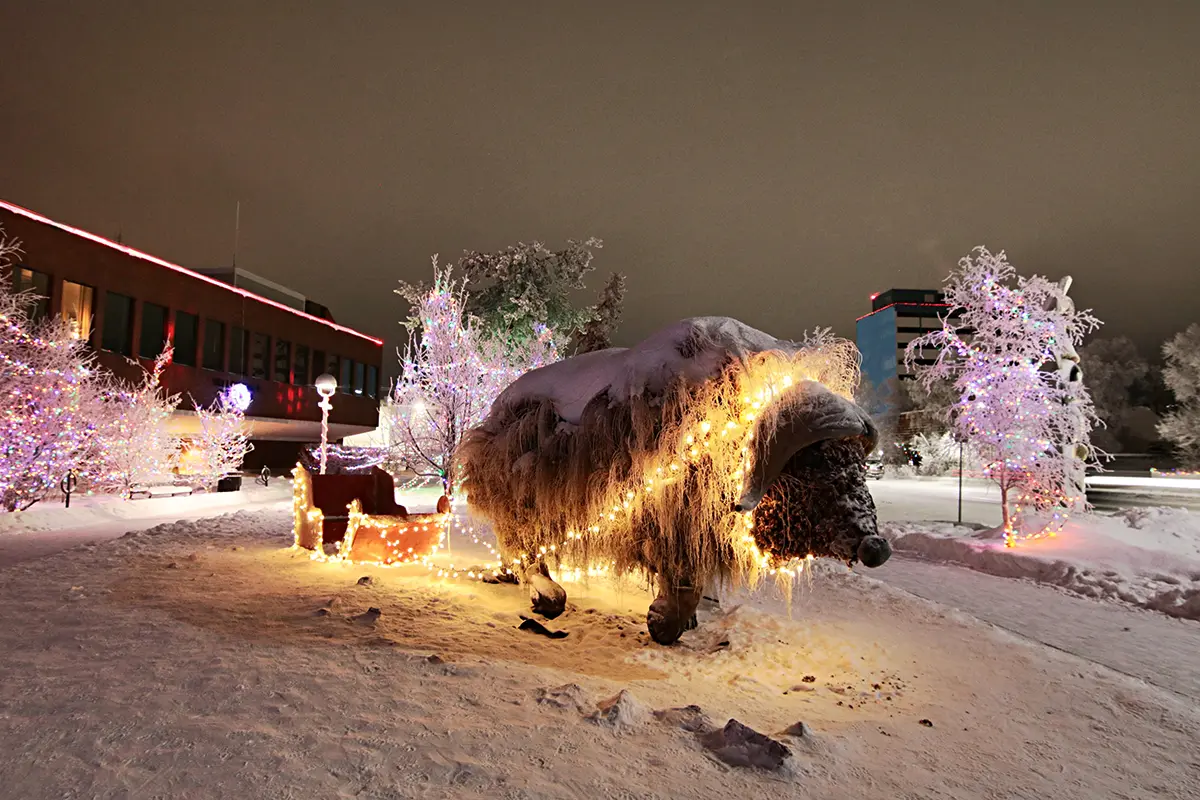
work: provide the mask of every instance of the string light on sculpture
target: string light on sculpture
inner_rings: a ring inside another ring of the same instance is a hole
[[[710,469],[713,462],[731,465],[717,482],[719,492],[727,498],[722,507],[731,508],[744,489],[745,476],[750,473],[755,424],[764,414],[773,413],[773,404],[780,394],[800,381],[816,380],[847,396],[853,387],[838,381],[839,368],[823,368],[820,361],[766,357],[750,367],[739,383],[737,395],[697,410],[690,422],[679,432],[678,445],[630,476],[626,484],[611,486],[591,523],[565,530],[561,541],[533,552],[511,554],[507,559],[471,526],[456,519],[446,521],[447,534],[455,530],[488,549],[490,558],[483,565],[439,564],[440,547],[419,558],[415,557],[405,563],[419,563],[438,578],[478,580],[507,579],[540,561],[546,561],[559,580],[577,580],[614,574],[618,563],[590,558],[587,553],[595,539],[628,528],[638,516],[649,512],[663,492],[679,492],[686,477],[697,469]],[[731,512],[716,524],[727,526],[729,541],[746,569],[775,577],[788,584],[811,574],[812,555],[782,558],[760,547],[754,537],[754,514]],[[298,527],[307,521],[298,513]],[[347,553],[338,553],[346,561]]]

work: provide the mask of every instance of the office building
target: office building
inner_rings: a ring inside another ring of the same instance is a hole
[[[223,389],[234,383],[246,384],[253,398],[247,412],[255,445],[246,466],[290,467],[303,444],[320,441],[319,397],[312,385],[317,375],[327,371],[338,378],[340,395],[334,398],[329,430],[332,441],[377,428],[383,341],[334,322],[329,311],[295,291],[242,270],[192,270],[0,200],[0,223],[9,239],[20,241],[21,252],[12,266],[11,280],[17,290],[30,289],[40,296],[34,314],[63,316],[95,351],[99,365],[121,376],[135,378],[141,373],[131,359],[148,365],[170,340],[175,355],[162,380],[168,391],[182,394],[181,406],[172,422],[172,431],[183,438],[197,430],[194,407],[209,405]]]
[[[871,295],[872,310],[856,320],[856,341],[862,356],[863,379],[876,387],[883,387],[892,379],[907,380],[914,377],[905,365],[905,351],[911,341],[926,333],[942,329],[942,319],[950,309],[941,291],[929,289],[891,289]],[[932,363],[932,358],[922,358],[917,363],[922,364]]]

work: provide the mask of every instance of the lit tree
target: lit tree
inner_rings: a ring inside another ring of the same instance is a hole
[[[250,427],[245,418],[245,412],[250,400],[249,390],[243,384],[235,384],[221,392],[210,408],[196,408],[200,431],[191,441],[189,453],[192,459],[192,468],[206,489],[212,491],[221,479],[228,475],[240,472],[245,457],[254,448],[249,439]]]
[[[149,369],[144,367],[141,382],[136,384],[110,376],[105,379],[100,403],[96,406],[97,432],[92,455],[83,471],[89,489],[130,495],[136,488],[168,479],[177,462],[179,451],[178,444],[169,433],[167,423],[180,401],[179,394],[167,394],[161,382],[162,374],[171,360],[174,350],[168,343]]]
[[[455,491],[452,456],[466,430],[482,421],[497,395],[523,372],[557,359],[551,331],[542,324],[532,330],[530,336],[506,342],[485,333],[477,320],[466,313],[465,285],[453,279],[451,270],[439,268],[436,255],[433,260],[435,277],[432,286],[403,284],[397,292],[411,303],[411,316],[405,324],[411,336],[401,359],[402,373],[393,390],[390,425],[390,461],[400,469],[412,471],[420,478],[438,477],[448,495]]]
[[[603,247],[600,239],[590,238],[582,242],[571,240],[563,250],[553,252],[540,242],[519,243],[494,253],[467,252],[457,266],[472,288],[467,300],[466,312],[478,320],[487,336],[518,346],[526,345],[530,339],[537,337],[537,326],[546,326],[565,342],[581,334],[588,322],[597,316],[600,306],[578,309],[573,302],[574,295],[585,287],[585,278],[593,269],[594,251]],[[614,323],[619,317],[624,288],[624,277],[614,276],[604,289],[617,292],[609,301],[616,305],[605,312]],[[606,296],[602,292],[601,305]]]
[[[99,389],[91,357],[63,320],[56,318],[33,321],[29,315],[31,295],[11,293],[8,268],[12,255],[20,251],[15,243],[5,239],[0,228],[0,510],[7,512],[27,509],[58,486],[67,473],[77,468],[92,446],[95,433],[93,411]]]
[[[1164,344],[1163,349],[1166,364],[1163,374],[1164,381],[1174,395],[1177,402],[1174,408],[1166,414],[1159,426],[1159,433],[1173,444],[1185,466],[1192,468],[1200,467],[1200,324],[1193,324]]]
[[[1015,527],[1013,510],[1078,506],[1082,466],[1090,430],[1098,422],[1087,390],[1069,369],[1079,370],[1073,346],[1100,323],[1090,312],[1078,312],[1066,296],[1069,279],[1057,284],[1041,277],[1024,278],[1017,275],[1003,253],[993,254],[981,247],[960,261],[947,280],[945,294],[950,307],[941,328],[911,342],[905,360],[926,388],[950,378],[959,396],[951,410],[952,426],[981,459],[984,473],[1000,487],[1005,534],[1011,543]],[[937,348],[933,365],[916,364],[925,348]],[[958,316],[957,327],[948,321]]]
[[[583,326],[572,348],[573,353],[580,354],[607,349],[613,347],[612,338],[621,320],[626,281],[625,276],[614,272],[600,294],[599,301],[591,311],[591,316]]]

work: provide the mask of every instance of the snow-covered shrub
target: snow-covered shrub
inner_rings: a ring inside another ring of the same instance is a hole
[[[246,401],[239,396],[246,388],[238,383],[222,392],[209,408],[196,408],[200,431],[191,439],[189,453],[192,460],[191,469],[206,489],[212,490],[223,477],[240,472],[246,455],[254,448],[249,439],[250,427],[245,418]]]
[[[180,452],[180,442],[168,431],[168,421],[180,403],[180,395],[167,393],[162,384],[162,374],[172,359],[173,349],[169,343],[149,368],[143,367],[141,381],[135,384],[110,375],[103,376],[100,402],[94,406],[96,436],[91,454],[81,471],[88,490],[127,494],[137,488],[171,480]]]

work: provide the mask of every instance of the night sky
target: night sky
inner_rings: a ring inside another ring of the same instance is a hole
[[[192,267],[230,263],[235,201],[243,203],[238,265],[298,289],[331,307],[338,320],[395,341],[406,306],[391,292],[398,280],[427,278],[433,252],[453,260],[465,249],[495,249],[518,240],[602,237],[594,288],[614,269],[629,274],[629,290],[621,343],[631,343],[664,323],[695,314],[727,314],[786,338],[821,324],[850,337],[874,290],[938,284],[960,256],[977,244],[1006,250],[1020,272],[1076,276],[1072,294],[1106,321],[1105,335],[1129,334],[1147,350],[1200,316],[1200,2],[873,3],[504,2],[53,2],[0,4],[5,69],[0,70],[0,197]]]

